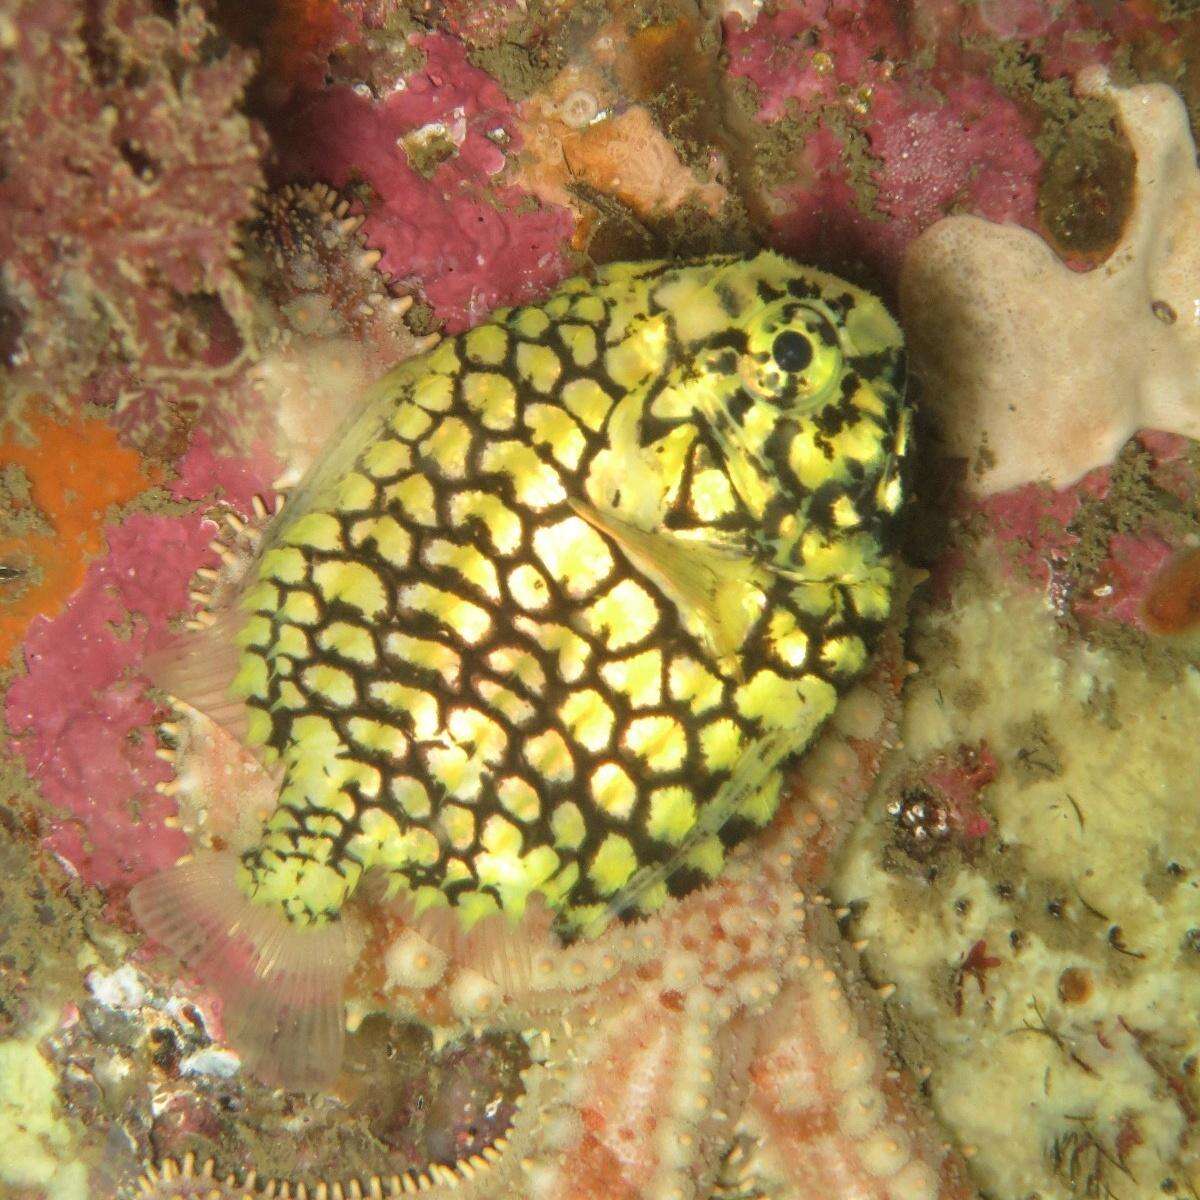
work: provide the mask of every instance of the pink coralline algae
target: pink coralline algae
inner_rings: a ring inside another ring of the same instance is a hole
[[[1107,556],[1097,573],[1097,582],[1075,605],[1076,614],[1091,620],[1104,619],[1142,630],[1147,629],[1144,612],[1146,597],[1153,582],[1174,555],[1172,544],[1151,529],[1135,533],[1117,533],[1110,539]]]
[[[1106,466],[1091,472],[1070,488],[1055,490],[1045,484],[1027,484],[1004,492],[981,503],[979,507],[987,519],[989,528],[1001,546],[1007,549],[1008,561],[1032,580],[1055,591],[1057,571],[1064,563],[1076,539],[1069,529],[1086,499],[1102,499],[1108,492],[1111,474]]]
[[[1109,64],[1119,49],[1147,36],[1169,43],[1175,37],[1172,27],[1162,19],[1159,9],[1168,7],[1143,0],[1114,4],[1091,3],[1084,0],[1063,0],[1049,4],[1042,0],[982,0],[976,5],[955,5],[963,38],[984,37],[1006,42],[1021,41],[1037,58],[1040,72],[1046,80],[1071,75],[1093,63]]]
[[[897,87],[876,88],[867,132],[872,154],[882,160],[874,175],[879,190],[875,206],[899,223],[900,235],[906,242],[953,206],[964,205],[977,214],[996,221],[1030,219],[1036,203],[1036,177],[1041,160],[1026,136],[1026,124],[1014,104],[985,79],[971,78],[946,86],[945,98],[905,96]]]
[[[1049,604],[1059,615],[1071,615],[1092,627],[1099,623],[1122,625],[1142,633],[1155,631],[1146,614],[1147,598],[1169,564],[1195,542],[1186,517],[1200,492],[1194,444],[1181,436],[1155,431],[1141,431],[1131,449],[1143,465],[1130,486],[1128,468],[1101,467],[1090,472],[1072,486],[1056,490],[1045,484],[1026,484],[976,502],[974,510],[983,516],[1010,569],[1044,590]],[[1132,488],[1132,500],[1123,493]]]
[[[249,301],[231,266],[240,222],[252,213],[262,142],[238,107],[252,66],[249,54],[221,48],[199,5],[183,0],[169,19],[144,0],[108,0],[86,8],[65,0],[23,0],[10,10],[0,73],[0,280],[19,327],[9,360],[61,391],[65,380],[83,380],[100,358],[129,365],[140,387],[167,384],[198,366],[212,370],[233,359],[241,345],[240,327],[248,319]],[[118,404],[128,380],[109,380],[110,398]]]
[[[804,112],[825,104],[839,104],[852,92],[866,98],[870,89],[891,80],[894,60],[904,54],[906,40],[889,5],[873,0],[866,4],[843,0],[785,0],[749,23],[736,14],[728,19],[726,38],[730,68],[735,76],[751,80],[759,90],[759,118],[770,122],[786,115],[791,100]]]
[[[321,180],[347,192],[356,183],[368,184],[374,195],[365,202],[364,240],[382,253],[379,270],[403,283],[416,283],[451,333],[464,329],[499,304],[531,299],[570,272],[564,244],[574,224],[568,210],[540,205],[525,192],[503,181],[508,152],[520,149],[514,110],[495,80],[468,63],[462,43],[439,32],[415,41],[426,62],[377,99],[363,93],[370,89],[336,85],[295,101],[278,133],[282,145],[284,178]]]
[[[107,531],[108,553],[91,564],[85,582],[56,619],[35,619],[23,646],[27,673],[12,683],[5,711],[14,746],[54,815],[47,843],[89,884],[124,888],[173,862],[188,849],[185,836],[167,823],[175,813],[175,803],[154,789],[171,777],[171,768],[157,756],[153,724],[164,715],[149,697],[136,669],[147,653],[162,647],[172,635],[171,621],[190,612],[189,584],[196,568],[217,563],[209,544],[218,527],[199,512],[181,518],[137,513]],[[220,497],[244,514],[249,511],[250,497],[265,490],[262,466],[215,457],[206,441],[200,438],[184,461],[173,489],[177,497]]]
[[[50,835],[50,845],[90,882],[102,886],[135,882],[140,875],[167,866],[186,850],[186,838],[163,825],[175,806],[153,789],[171,776],[168,766],[156,758],[151,728],[156,708],[129,673],[152,641],[164,638],[168,617],[186,608],[189,574],[205,560],[213,530],[198,518],[188,522],[138,513],[108,532],[109,554],[92,565],[84,585],[57,619],[34,622],[24,646],[28,673],[11,685],[6,712],[16,745],[47,803],[67,814]]]
[[[804,0],[780,5],[749,26],[736,16],[728,18],[726,33],[731,74],[755,85],[758,119],[771,125],[787,116],[816,121],[793,165],[801,185],[789,186],[776,197],[776,235],[783,245],[803,257],[824,245],[843,255],[869,245],[872,259],[891,272],[909,241],[951,208],[963,208],[994,219],[1033,224],[1040,157],[1031,142],[1031,122],[1008,96],[987,79],[959,68],[930,70],[895,65],[914,59],[913,35],[899,26],[893,9],[881,3],[851,4],[841,0]],[[857,155],[858,168],[847,165]]]
[[[177,477],[170,486],[173,498],[183,500],[223,502],[244,516],[252,513],[254,497],[265,499],[269,496],[269,480],[281,470],[266,446],[260,443],[248,458],[219,454],[212,438],[200,431],[193,437],[187,452],[176,466]]]
[[[991,821],[980,809],[980,796],[984,789],[994,781],[999,771],[999,764],[986,742],[975,745],[959,745],[952,754],[940,753],[926,768],[925,783],[943,798],[949,807],[950,822],[964,841],[973,841],[985,836],[991,828]]]

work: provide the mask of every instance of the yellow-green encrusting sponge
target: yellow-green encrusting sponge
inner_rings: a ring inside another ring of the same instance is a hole
[[[780,801],[781,765],[806,747],[864,664],[890,604],[889,529],[902,500],[901,468],[907,432],[901,332],[876,298],[828,275],[765,252],[756,256],[612,265],[565,283],[542,304],[506,310],[392,373],[294,496],[267,535],[244,597],[240,668],[233,686],[250,709],[249,740],[283,770],[278,806],[235,870],[239,895],[295,927],[330,927],[366,872],[377,870],[420,911],[448,905],[466,927],[498,911],[516,918],[539,892],[564,936],[592,935],[616,915],[648,913],[720,872],[728,847],[770,820]],[[150,930],[187,942],[164,914],[181,908],[165,883],[138,902]],[[191,912],[231,886],[191,884]]]

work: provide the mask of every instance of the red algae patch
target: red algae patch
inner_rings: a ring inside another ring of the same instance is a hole
[[[451,333],[468,328],[498,304],[526,301],[571,272],[564,248],[574,225],[569,210],[543,206],[507,179],[508,156],[522,147],[514,108],[498,84],[468,62],[463,45],[445,34],[429,34],[410,43],[425,57],[423,67],[392,80],[385,95],[375,100],[367,88],[332,85],[297,99],[279,141],[283,175],[294,178],[317,178],[343,190],[357,182],[370,190],[362,228],[366,243],[380,254],[379,269],[389,278],[420,286],[429,304]]]
[[[1192,549],[1177,556],[1162,568],[1153,580],[1143,603],[1142,614],[1145,625],[1152,633],[1171,635],[1193,632],[1200,626],[1200,549]]]
[[[9,496],[8,512],[0,536],[0,564],[8,568],[0,592],[0,655],[6,658],[36,614],[55,615],[84,580],[88,561],[103,549],[104,514],[110,507],[128,502],[157,481],[156,471],[144,465],[139,454],[118,444],[116,433],[102,420],[77,417],[65,423],[45,414],[31,420],[35,440],[27,444],[10,441],[0,444],[0,470],[8,477],[10,494],[16,482],[23,494]]]
[[[118,523],[105,524],[104,508],[94,497],[77,521],[94,527],[94,544],[101,552],[79,566],[79,586],[64,584],[59,611],[36,618],[19,637],[26,670],[10,686],[4,708],[13,748],[40,793],[49,818],[44,844],[87,883],[103,888],[123,887],[168,866],[187,850],[187,840],[176,826],[176,801],[156,789],[172,777],[172,768],[158,756],[153,727],[165,714],[137,673],[146,655],[161,649],[173,635],[177,620],[195,608],[188,590],[197,567],[217,564],[210,545],[218,526],[200,509],[181,516],[136,511]],[[253,495],[264,493],[271,463],[215,455],[207,440],[199,437],[180,465],[180,476],[170,485],[177,500],[216,496],[248,517]],[[81,439],[70,456],[63,443],[54,443],[59,458],[78,464],[61,486],[65,495],[88,484],[90,471],[117,476],[116,465],[138,457],[119,447],[111,460],[100,453],[108,444],[95,431],[96,422],[80,422],[76,432]],[[45,442],[24,461],[35,461]]]

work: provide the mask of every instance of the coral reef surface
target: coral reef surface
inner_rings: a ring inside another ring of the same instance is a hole
[[[992,2],[801,0],[284,0],[269,6],[147,0],[16,0],[0,13],[0,606],[6,742],[0,768],[0,1195],[26,1200],[312,1195],[397,1194],[754,1200],[862,1195],[1137,1200],[1193,1194],[1198,1176],[1196,715],[1200,661],[1200,454],[1196,447],[1195,123],[1200,112],[1200,16],[1176,0]],[[130,914],[127,892],[223,819],[179,792],[158,726],[168,713],[143,671],[233,570],[244,527],[312,460],[373,377],[505,304],[540,298],[561,278],[611,260],[775,248],[879,291],[902,314],[913,349],[917,456],[903,554],[928,575],[908,603],[909,627],[796,780],[784,820],[747,844],[716,886],[642,930],[658,940],[562,954],[523,1002],[381,917],[375,969],[355,978],[346,1068],[335,1088],[305,1096],[260,1085],[226,1042],[220,1000],[147,945]]]

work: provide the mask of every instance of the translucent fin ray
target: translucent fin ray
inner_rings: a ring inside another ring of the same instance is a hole
[[[138,884],[129,896],[133,912],[146,933],[176,954],[223,1001],[223,1018],[228,1037],[255,1075],[265,1082],[295,1090],[319,1090],[337,1077],[342,1058],[344,1037],[343,986],[353,958],[352,939],[345,921],[339,919],[319,927],[295,925],[276,906],[254,903],[241,892],[236,879],[237,859],[231,854],[205,853]]]
[[[646,531],[610,512],[603,512],[585,501],[572,498],[569,502],[576,513],[596,529],[612,537],[641,572],[659,585],[684,613],[694,616],[719,659],[732,654],[740,647],[753,620],[753,610],[742,603],[744,591],[755,588],[763,571],[743,545],[731,539],[720,540],[708,534],[704,539],[675,536],[665,531]]]
[[[458,912],[450,907],[432,907],[409,921],[415,931],[445,953],[456,966],[471,969],[489,980],[510,996],[529,990],[533,976],[533,964],[538,952],[558,945],[552,934],[552,917],[541,895],[533,894],[528,899],[523,916],[517,922],[505,913],[495,913],[480,920],[469,930],[463,930]]]
[[[228,694],[240,667],[241,652],[235,638],[243,621],[241,614],[230,611],[210,623],[177,635],[162,649],[147,656],[142,668],[153,684],[205,715],[242,743],[246,742],[248,713],[244,703]]]

